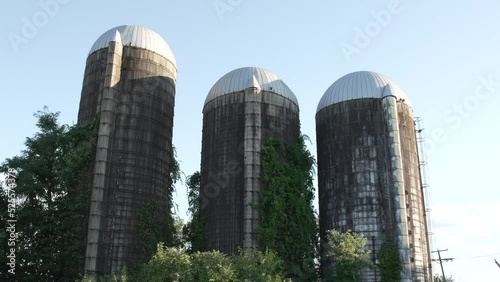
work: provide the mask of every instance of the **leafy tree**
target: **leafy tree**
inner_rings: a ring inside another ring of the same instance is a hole
[[[192,264],[191,268],[194,281],[208,281],[227,282],[236,280],[236,274],[230,257],[229,257],[224,254],[217,251],[210,252],[197,252],[192,255]]]
[[[167,248],[161,242],[157,247],[157,251],[148,263],[144,264],[140,269],[140,270],[134,278],[133,276],[133,281],[149,281],[153,282],[168,281],[193,281],[191,275],[191,259],[189,255],[182,250],[171,248]]]
[[[443,279],[443,276],[438,274],[437,273],[434,277],[434,282],[453,282],[456,280],[451,276],[446,277],[446,279]]]
[[[236,273],[240,281],[270,282],[280,281],[284,281],[284,275],[285,271],[284,266],[284,262],[272,251],[261,252],[255,249],[252,250],[240,251],[240,254],[233,259]]]
[[[16,194],[17,208],[17,226],[18,238],[16,246],[17,252],[16,281],[69,281],[77,279],[83,270],[88,219],[88,213],[92,180],[86,177],[92,173],[97,136],[95,122],[70,126],[58,124],[57,119],[59,114],[50,112],[45,108],[34,115],[38,118],[37,126],[39,131],[25,142],[26,148],[20,155],[6,160],[2,165],[4,173],[9,167],[17,170],[17,187],[12,191]],[[1,265],[3,275],[5,265]]]
[[[2,222],[2,232],[0,232],[0,281],[15,281],[15,273],[18,272],[14,270],[14,275],[11,273],[7,273],[10,268],[6,263],[10,263],[10,258],[6,258],[10,254],[10,250],[11,246],[8,245],[10,233],[7,229],[8,225],[7,220],[16,218],[9,218],[8,208],[9,202],[8,191],[5,189],[0,189],[0,222]],[[7,188],[6,181],[0,180],[0,188]],[[9,177],[15,181],[15,176]],[[10,185],[14,186],[15,182]],[[1,174],[0,177],[4,178]],[[16,248],[13,249],[16,250]]]
[[[330,230],[327,234],[328,249],[325,257],[333,259],[333,269],[326,269],[326,281],[347,281],[351,282],[360,280],[360,273],[365,267],[369,267],[370,265],[369,257],[370,251],[364,250],[367,240],[362,236],[355,233],[350,230],[344,233],[342,233],[336,230]]]
[[[314,261],[317,242],[317,226],[312,202],[314,197],[313,179],[315,160],[305,146],[306,136],[301,136],[296,144],[287,144],[279,138],[271,137],[261,149],[261,175],[266,187],[261,190],[259,200],[259,207],[261,211],[261,223],[258,229],[259,239],[261,250],[273,250],[284,262],[288,272],[287,276],[300,281],[311,281],[316,279],[316,271]]]
[[[204,237],[204,229],[206,222],[206,216],[200,208],[200,198],[199,200],[201,181],[201,173],[197,171],[191,175],[187,177],[188,199],[189,206],[188,211],[192,219],[184,226],[183,233],[188,243],[188,252],[192,253],[204,250],[204,246],[205,242]]]
[[[241,252],[236,256],[227,256],[217,251],[207,252],[199,252],[189,255],[185,250],[177,248],[167,247],[160,243],[155,254],[148,263],[144,264],[135,271],[128,272],[120,277],[121,281],[180,281],[187,282],[210,281],[243,281],[267,282],[292,281],[283,279],[284,269],[283,261],[277,257],[277,255],[270,251],[263,253],[257,250]],[[110,276],[101,281],[117,281],[117,278]]]
[[[180,249],[185,250],[189,247],[189,243],[186,238],[184,233],[184,229],[185,225],[183,219],[179,216],[175,216],[174,219],[174,229],[175,231],[173,235],[174,238],[173,247]]]

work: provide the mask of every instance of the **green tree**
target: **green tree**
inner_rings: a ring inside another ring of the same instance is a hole
[[[69,281],[77,279],[83,270],[88,219],[88,213],[92,180],[86,177],[92,172],[97,136],[95,122],[86,124],[70,126],[57,124],[58,113],[50,113],[45,107],[43,111],[36,112],[38,132],[25,142],[26,149],[18,156],[6,160],[2,165],[4,173],[8,167],[17,169],[17,187],[12,191],[16,194],[17,208],[17,226],[18,238],[16,246],[17,254],[16,281]]]
[[[239,281],[269,282],[284,281],[285,266],[283,261],[272,251],[261,252],[255,249],[252,250],[240,251],[239,255],[234,257],[234,267]]]
[[[187,177],[186,183],[188,194],[188,202],[189,206],[188,211],[191,218],[189,222],[184,226],[183,233],[188,243],[188,252],[192,253],[204,250],[204,246],[205,242],[204,237],[204,229],[206,222],[206,215],[202,211],[200,207],[200,197],[201,175],[199,171],[198,171]]]
[[[192,262],[191,269],[192,273],[193,281],[208,281],[227,282],[237,280],[236,275],[231,258],[217,251],[212,251],[210,252],[197,252],[192,255]]]
[[[188,247],[189,243],[184,233],[184,228],[186,225],[183,220],[180,216],[174,216],[174,231],[175,229],[174,236],[173,234],[174,240],[173,247],[178,249],[187,250],[189,246]]]
[[[11,269],[7,264],[11,260],[6,256],[10,255],[10,248],[12,248],[8,245],[10,234],[10,232],[6,230],[8,226],[7,220],[16,218],[10,218],[8,211],[9,200],[6,182],[1,180],[4,175],[0,175],[0,193],[0,222],[2,222],[2,232],[0,232],[0,281],[15,281],[15,276],[7,272]],[[9,178],[15,181],[14,174]],[[15,182],[10,184],[15,185]]]
[[[259,207],[261,211],[261,223],[258,229],[259,241],[261,250],[273,250],[284,262],[288,272],[287,276],[299,281],[312,281],[316,279],[316,270],[314,261],[317,242],[317,228],[313,204],[314,193],[313,180],[315,160],[305,146],[306,136],[301,136],[295,144],[286,144],[283,140],[273,137],[269,138],[261,150],[261,175],[265,185],[260,193],[259,202]]]
[[[434,277],[434,282],[453,282],[456,280],[451,276],[446,277],[446,279],[443,279],[443,276],[438,274],[437,273]]]
[[[360,280],[360,272],[366,267],[371,266],[369,259],[370,251],[363,250],[367,241],[364,237],[349,230],[344,233],[342,233],[336,230],[331,230],[327,232],[327,242],[328,248],[326,252],[326,257],[332,259],[334,268],[326,269],[326,281],[342,281],[351,282]]]
[[[270,251],[263,253],[257,250],[240,252],[238,256],[227,256],[217,251],[207,252],[199,252],[189,255],[184,249],[167,247],[160,243],[157,248],[157,250],[149,262],[144,264],[132,271],[128,271],[120,277],[121,281],[180,281],[187,282],[210,281],[235,281],[276,282],[285,281],[289,282],[292,280],[284,280],[284,263],[276,254]],[[117,281],[117,278],[113,275],[101,278],[101,281]]]
[[[191,270],[191,259],[189,255],[182,250],[174,248],[168,248],[163,245],[163,243],[159,243],[156,252],[149,262],[143,265],[140,269],[137,274],[131,277],[130,281],[149,281],[153,282],[170,281],[192,281]]]

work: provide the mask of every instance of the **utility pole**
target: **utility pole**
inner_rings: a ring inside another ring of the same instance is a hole
[[[455,258],[441,258],[440,252],[444,252],[449,250],[448,249],[440,250],[439,249],[431,253],[438,253],[438,259],[432,259],[432,261],[439,261],[442,273],[443,281],[446,281],[446,277],[444,271],[443,265],[442,262],[445,261],[451,261]]]

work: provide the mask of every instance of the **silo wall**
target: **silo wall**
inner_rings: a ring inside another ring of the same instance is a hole
[[[78,116],[78,122],[87,122],[93,119],[97,114],[101,104],[106,68],[108,48],[105,48],[97,51],[89,55],[87,59],[83,83]]]
[[[398,103],[397,108],[399,123],[399,128],[404,175],[405,201],[407,210],[408,234],[410,253],[410,260],[412,272],[412,281],[429,281],[432,277],[430,266],[430,256],[428,246],[428,238],[426,226],[426,217],[424,201],[420,172],[418,151],[415,130],[415,125],[412,110],[409,106],[403,103]]]
[[[386,128],[380,99],[358,99],[334,104],[319,111],[316,116],[317,147],[318,155],[318,179],[320,236],[323,244],[322,251],[325,251],[326,234],[328,230],[334,229],[344,232],[349,229],[366,237],[367,241],[366,249],[372,251],[372,263],[377,259],[373,255],[377,253],[381,245],[394,229],[395,221],[387,176],[386,142],[385,137]],[[363,281],[381,281],[376,271],[365,270],[362,277]],[[323,259],[323,264],[331,264],[331,261]]]
[[[289,100],[272,92],[250,88],[246,90],[221,96],[210,101],[204,105],[201,176],[201,208],[207,219],[205,227],[205,250],[218,250],[227,254],[236,254],[239,248],[258,245],[257,238],[257,230],[260,220],[260,215],[257,207],[258,195],[262,185],[260,178],[260,148],[270,135],[280,137],[287,142],[296,141],[299,135],[299,108]]]
[[[93,200],[90,210],[102,219],[98,225],[89,221],[89,234],[90,226],[94,226],[96,251],[89,253],[87,249],[86,269],[87,273],[118,273],[125,267],[139,263],[137,245],[139,241],[138,216],[145,203],[152,200],[160,202],[163,216],[159,221],[166,225],[169,211],[167,206],[168,194],[168,180],[172,138],[175,89],[175,66],[165,58],[149,50],[124,45],[121,60],[120,79],[114,87],[116,91],[114,98],[114,118],[110,127],[110,142],[103,143],[109,152],[107,156],[107,165],[104,172],[105,183],[102,191],[98,193],[93,191]],[[106,70],[107,48],[92,53],[87,60],[79,114],[79,122],[86,122],[94,118],[97,113],[102,113],[102,92]],[[100,194],[99,198],[94,194]]]
[[[320,236],[322,241],[322,252],[325,252],[326,232],[332,228],[343,232],[349,229],[367,238],[366,249],[370,250],[372,263],[377,263],[376,255],[385,241],[390,238],[396,239],[400,252],[400,258],[404,268],[402,279],[406,281],[430,281],[427,268],[428,258],[423,199],[421,189],[415,130],[411,108],[404,103],[396,102],[393,96],[385,99],[394,99],[394,103],[384,103],[382,99],[369,98],[346,101],[331,105],[319,111],[316,116],[317,147],[318,155],[318,175]],[[362,281],[381,281],[380,273],[376,270],[365,269],[362,274]],[[331,265],[332,261],[322,258],[324,265]],[[388,111],[394,112],[393,116]]]

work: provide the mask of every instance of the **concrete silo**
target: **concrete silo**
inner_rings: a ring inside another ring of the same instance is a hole
[[[97,114],[100,118],[89,222],[85,269],[87,275],[114,273],[120,272],[124,267],[138,262],[137,247],[139,240],[138,220],[139,214],[144,205],[150,201],[157,201],[160,205],[160,213],[165,215],[157,221],[166,225],[169,211],[167,206],[172,138],[175,89],[177,72],[175,59],[168,45],[160,35],[150,29],[133,25],[127,25],[110,29],[97,39],[90,51],[87,59],[78,117],[78,123],[88,122],[94,119]]]
[[[287,85],[273,73],[260,68],[247,67],[231,71],[218,80],[207,95],[203,110],[203,129],[201,175],[201,209],[207,219],[204,233],[206,250],[218,250],[227,254],[236,254],[239,248],[249,248],[257,245],[257,230],[260,220],[259,210],[257,206],[259,193],[262,183],[260,176],[260,158],[261,146],[269,136],[281,137],[285,142],[295,142],[299,136],[299,111],[297,99]]]
[[[335,82],[326,92],[319,102],[316,115],[320,233],[323,243],[327,230],[334,229],[341,231],[352,230],[367,238],[367,249],[371,250],[373,262],[377,262],[376,256],[385,241],[393,238],[398,247],[400,260],[403,266],[402,281],[431,281],[430,257],[426,225],[426,217],[420,173],[418,150],[412,108],[406,95],[392,80],[378,73],[363,71],[346,75]],[[365,270],[362,274],[362,281],[381,281],[380,273],[375,270]],[[332,263],[323,258],[323,262],[327,264]]]

